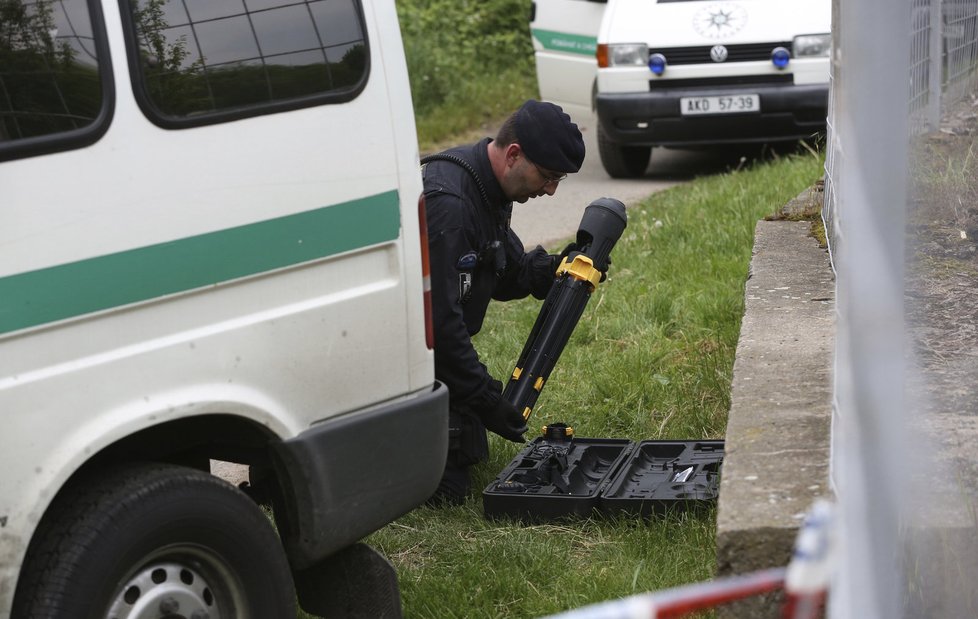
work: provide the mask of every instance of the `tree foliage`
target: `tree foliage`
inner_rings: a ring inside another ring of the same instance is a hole
[[[422,116],[436,107],[460,103],[473,91],[469,88],[459,88],[460,84],[470,81],[501,82],[514,73],[533,75],[533,51],[529,31],[530,0],[396,0],[402,34],[404,41],[416,114]]]

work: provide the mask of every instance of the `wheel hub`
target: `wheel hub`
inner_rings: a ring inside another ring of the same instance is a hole
[[[134,575],[121,589],[109,608],[108,619],[221,619],[222,615],[211,586],[200,572],[192,567],[171,562],[158,562],[147,565]]]

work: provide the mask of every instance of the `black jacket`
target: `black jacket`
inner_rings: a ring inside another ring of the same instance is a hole
[[[509,226],[513,204],[506,199],[492,171],[487,152],[490,139],[486,138],[474,145],[459,147],[443,152],[468,162],[483,183],[488,204],[483,200],[476,182],[463,167],[452,162],[437,159],[424,166],[424,192],[426,203],[430,259],[433,321],[435,332],[435,376],[448,386],[453,408],[468,407],[478,411],[494,406],[500,397],[498,388],[492,388],[487,368],[480,362],[470,338],[480,331],[490,299],[505,300],[524,298],[530,294],[539,299],[545,298],[553,282],[554,260],[541,246],[524,253],[523,244]]]

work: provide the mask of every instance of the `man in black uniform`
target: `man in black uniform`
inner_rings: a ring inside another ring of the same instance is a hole
[[[559,256],[549,255],[540,245],[528,253],[509,225],[513,203],[555,193],[559,182],[580,169],[586,151],[580,131],[567,114],[554,104],[529,100],[502,125],[495,139],[485,138],[473,145],[454,148],[427,158],[423,169],[430,257],[433,322],[435,329],[435,374],[450,390],[450,445],[445,474],[432,502],[462,503],[470,487],[469,467],[489,456],[486,429],[520,444],[527,429],[521,413],[501,397],[502,383],[490,376],[474,348],[470,338],[480,331],[490,299],[545,298],[553,282]]]

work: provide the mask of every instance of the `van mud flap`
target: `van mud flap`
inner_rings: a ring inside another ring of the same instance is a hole
[[[399,588],[395,568],[383,555],[366,544],[357,543],[327,557],[313,566],[293,573],[299,604],[308,613],[323,617],[342,617],[350,619],[402,619]]]

